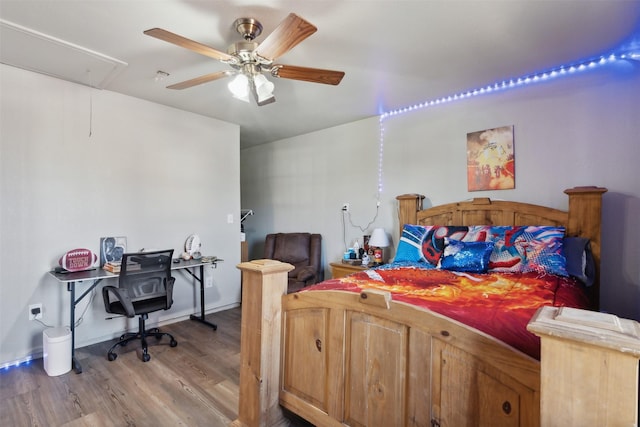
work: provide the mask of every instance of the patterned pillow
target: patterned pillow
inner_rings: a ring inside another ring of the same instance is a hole
[[[422,244],[422,252],[424,259],[435,267],[437,266],[446,247],[446,239],[451,239],[461,241],[468,233],[469,227],[465,226],[440,226],[436,225],[425,227],[426,231]]]
[[[451,239],[447,239],[448,243],[445,249],[439,266],[443,269],[462,272],[486,273],[489,265],[489,260],[494,247],[494,243],[481,241],[473,242],[464,242]]]
[[[437,268],[446,247],[445,240],[447,238],[464,242],[494,242],[488,266],[488,272],[501,272],[516,273],[537,272],[568,276],[563,248],[564,227],[546,226],[492,226],[488,225],[472,226],[433,226],[405,225],[398,246],[394,262],[414,262],[425,263],[425,268]]]
[[[521,272],[526,264],[526,255],[522,247],[516,244],[516,243],[524,231],[525,227],[519,226],[494,226],[485,225],[481,226],[469,226],[469,232],[463,241],[489,241],[494,242],[494,248],[490,258],[489,271],[494,272],[507,272],[512,273]]]
[[[424,226],[406,224],[404,226],[396,252],[394,263],[399,262],[427,262],[422,253],[422,243],[427,232]]]
[[[445,238],[453,238],[460,241],[467,233],[469,227],[447,226],[433,226],[407,225],[403,226],[403,231],[396,252],[394,262],[424,262],[431,268],[436,268],[439,262],[446,245]]]
[[[562,243],[564,235],[564,227],[548,226],[469,226],[469,232],[463,241],[493,241],[495,245],[490,259],[489,272],[534,272],[554,274],[567,277],[566,262],[562,248]]]
[[[563,249],[563,240],[565,231],[564,227],[542,226],[527,226],[516,244],[520,245],[526,256],[526,265],[523,269],[523,272],[534,272],[554,274],[562,276],[568,276],[566,268],[566,260]]]

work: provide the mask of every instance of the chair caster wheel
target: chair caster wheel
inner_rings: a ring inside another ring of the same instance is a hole
[[[176,347],[178,344],[176,340],[171,340],[170,343],[170,347]]]
[[[151,358],[149,354],[143,354],[142,357],[143,362],[148,362]]]
[[[116,360],[117,356],[117,354],[113,353],[108,353],[108,359],[109,361],[113,361]]]

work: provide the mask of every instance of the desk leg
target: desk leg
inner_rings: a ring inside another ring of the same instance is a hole
[[[200,269],[200,274],[199,278],[193,275],[196,280],[200,283],[200,305],[201,311],[200,316],[190,315],[190,319],[207,325],[213,328],[213,330],[217,330],[217,325],[207,321],[205,318],[205,302],[204,279],[204,266],[200,264],[199,271]]]
[[[75,295],[75,282],[68,282],[68,290],[70,294],[70,320],[71,342],[71,361],[72,367],[77,374],[82,373],[82,368],[79,362],[75,356],[75,308],[76,304]]]

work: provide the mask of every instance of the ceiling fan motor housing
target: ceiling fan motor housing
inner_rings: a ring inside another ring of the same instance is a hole
[[[234,22],[237,32],[240,33],[245,40],[249,41],[253,40],[261,34],[263,28],[261,23],[257,20],[253,18],[239,18]]]
[[[255,62],[253,51],[257,48],[258,44],[256,42],[248,41],[240,41],[242,42],[237,42],[229,46],[227,53],[240,59],[240,63],[249,62]]]

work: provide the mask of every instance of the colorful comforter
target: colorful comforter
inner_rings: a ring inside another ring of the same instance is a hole
[[[526,326],[538,308],[545,305],[587,308],[589,303],[582,285],[576,279],[551,274],[529,273],[487,273],[481,274],[456,272],[445,270],[391,265],[385,268],[367,270],[339,279],[331,279],[305,289],[305,291],[318,290],[340,290],[356,292],[366,289],[377,289],[391,292],[395,301],[401,301],[425,308],[461,322],[486,333],[539,360],[540,356],[540,345],[539,338],[526,330]]]

